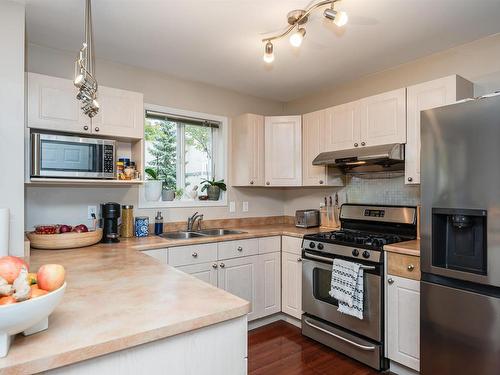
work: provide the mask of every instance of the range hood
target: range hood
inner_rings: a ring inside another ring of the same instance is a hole
[[[351,174],[360,173],[386,172],[393,171],[400,171],[404,170],[404,144],[387,144],[389,145],[371,146],[355,148],[346,150],[325,152],[319,154],[312,162],[313,165],[326,165],[340,169],[342,172]]]

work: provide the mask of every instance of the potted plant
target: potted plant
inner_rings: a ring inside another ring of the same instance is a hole
[[[173,201],[175,197],[175,195],[176,187],[169,186],[166,180],[164,180],[163,183],[162,197],[162,201]]]
[[[208,199],[211,200],[215,201],[219,200],[221,190],[226,192],[227,188],[225,183],[223,179],[217,181],[216,182],[215,177],[211,179],[213,180],[204,180],[200,183],[204,184],[201,190],[202,192],[206,190],[207,190]]]
[[[152,168],[145,168],[145,172],[147,176],[147,180],[145,183],[145,199],[148,201],[158,201],[162,194],[162,181],[158,179],[158,173]]]

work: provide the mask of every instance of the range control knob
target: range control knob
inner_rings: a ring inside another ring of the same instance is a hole
[[[324,247],[324,245],[320,243],[317,245],[317,248],[318,250],[322,250]]]
[[[353,249],[352,251],[352,255],[357,257],[359,254],[359,253],[358,249]]]
[[[314,242],[310,242],[309,247],[312,249],[314,249],[316,245],[315,244]]]
[[[365,250],[362,254],[363,257],[365,258],[369,258],[370,256],[370,255],[369,251],[367,251]]]

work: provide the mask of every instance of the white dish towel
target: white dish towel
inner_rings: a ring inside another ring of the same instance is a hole
[[[338,311],[345,314],[353,316],[361,320],[363,319],[363,300],[364,294],[363,269],[361,264],[347,261],[340,259],[334,259],[332,270],[331,289],[329,295],[338,300]]]

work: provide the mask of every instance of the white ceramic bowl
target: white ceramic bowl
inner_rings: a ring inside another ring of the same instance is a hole
[[[12,336],[21,332],[25,335],[29,335],[39,332],[48,328],[48,317],[60,302],[64,294],[66,287],[66,281],[60,288],[45,295],[14,304],[0,306],[0,358],[7,355],[11,342]]]

